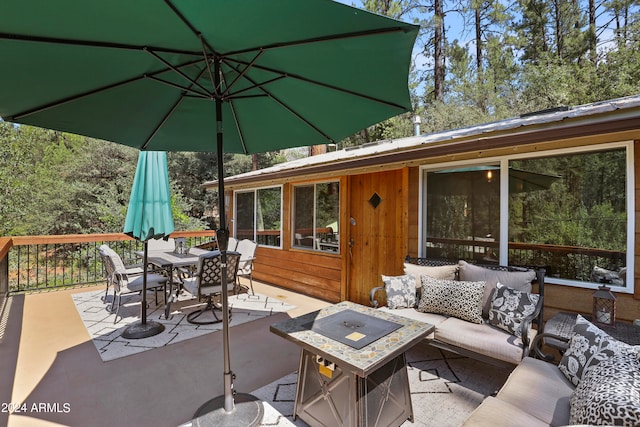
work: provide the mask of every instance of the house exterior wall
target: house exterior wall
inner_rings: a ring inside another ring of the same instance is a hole
[[[612,125],[592,134],[585,135],[586,130],[578,136],[567,136],[562,129],[554,133],[535,133],[535,129],[519,138],[507,135],[499,136],[494,143],[484,146],[479,138],[466,145],[466,150],[436,147],[428,156],[412,157],[407,154],[394,157],[397,161],[376,165],[369,159],[354,167],[355,162],[351,162],[345,169],[335,171],[335,166],[331,165],[331,176],[341,181],[341,254],[335,255],[291,248],[291,184],[305,181],[310,182],[329,177],[321,173],[293,176],[288,171],[284,179],[270,177],[269,184],[283,184],[283,248],[279,249],[258,247],[254,278],[333,302],[349,299],[349,266],[348,229],[350,208],[348,198],[351,193],[348,177],[360,174],[377,174],[384,171],[405,169],[407,185],[387,198],[387,202],[406,206],[406,212],[403,217],[406,222],[405,242],[406,254],[418,256],[420,248],[420,182],[422,174],[421,167],[460,161],[495,158],[517,154],[534,155],[539,152],[560,149],[574,149],[579,152],[581,147],[612,142],[634,141],[635,193],[635,229],[630,231],[635,235],[634,294],[617,293],[617,318],[625,320],[640,318],[640,220],[640,154],[640,124],[636,119],[634,127],[626,118],[622,130],[618,130]],[[549,317],[559,311],[575,311],[590,313],[593,290],[569,286],[546,284],[545,315]],[[379,266],[374,262],[363,280],[371,288],[381,285],[380,274],[390,274],[385,266]],[[379,239],[368,242],[373,245],[386,244]],[[428,152],[422,147],[415,152],[422,154]],[[256,184],[242,184],[245,188]],[[514,140],[523,141],[515,145]]]

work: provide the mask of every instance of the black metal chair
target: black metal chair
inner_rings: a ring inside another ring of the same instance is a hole
[[[221,305],[214,302],[214,298],[222,293],[222,271],[221,254],[218,250],[199,255],[197,270],[192,277],[187,277],[183,279],[183,288],[200,300],[205,300],[205,305],[201,310],[187,314],[187,321],[196,324],[210,324],[217,323],[222,321],[215,312],[222,309]],[[236,279],[239,263],[240,253],[236,252],[227,252],[227,290],[232,292],[236,283]],[[213,320],[196,320],[206,312],[211,312],[213,316]]]

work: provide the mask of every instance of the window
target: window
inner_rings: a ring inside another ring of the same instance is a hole
[[[604,149],[576,152],[560,151],[535,158],[500,159],[483,165],[457,165],[440,170],[426,170],[425,212],[424,216],[426,241],[424,252],[427,257],[474,260],[486,263],[544,266],[548,282],[589,287],[604,283],[621,291],[633,291],[632,264],[633,245],[628,230],[633,230],[631,206],[632,189],[631,144],[611,144]]]
[[[235,192],[235,235],[237,239],[247,239],[252,240],[261,245],[277,247],[281,247],[281,202],[282,198],[281,193],[281,187],[271,187],[245,191],[239,191]]]
[[[339,252],[339,182],[334,182],[294,186],[293,238],[293,247],[329,252]]]
[[[500,213],[500,168],[499,164],[454,168],[430,172],[427,172],[427,197],[426,201],[427,225],[427,241],[426,256],[456,260],[463,259],[497,263],[499,257]]]

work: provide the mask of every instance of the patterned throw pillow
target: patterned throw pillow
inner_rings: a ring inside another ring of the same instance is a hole
[[[632,350],[627,350],[602,361],[585,372],[581,381],[572,394],[570,401],[570,424],[636,426],[640,425],[640,363],[638,359],[638,353]]]
[[[484,318],[488,319],[489,311],[491,307],[492,297],[495,291],[497,283],[519,290],[530,293],[532,288],[531,282],[536,278],[536,274],[534,270],[522,271],[506,271],[496,270],[474,265],[460,259],[459,264],[459,279],[466,281],[484,281],[487,283],[483,300],[483,314]]]
[[[382,275],[382,279],[385,284],[385,289],[387,301],[387,306],[389,309],[410,308],[415,307],[416,303],[416,285],[414,277],[410,275],[396,276],[388,276]]]
[[[539,295],[517,290],[498,283],[496,287],[496,291],[494,295],[489,313],[489,323],[518,337],[521,337],[521,324],[523,318],[534,313],[539,300]]]
[[[611,357],[615,354],[632,346],[616,340],[578,314],[569,347],[565,352],[559,364],[559,368],[570,382],[577,386],[586,371],[598,363]]]
[[[485,282],[471,282],[451,280],[441,280],[435,279],[429,276],[422,276],[422,295],[417,310],[423,312],[448,315],[475,323],[483,323],[482,312],[482,299],[484,292]]]

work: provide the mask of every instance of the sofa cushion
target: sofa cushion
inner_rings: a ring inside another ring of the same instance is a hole
[[[522,320],[526,317],[534,313],[539,300],[539,295],[517,290],[498,283],[493,297],[489,314],[489,323],[514,335],[520,337]]]
[[[474,323],[483,323],[481,308],[481,303],[485,285],[485,282],[471,282],[451,280],[439,280],[426,275],[422,277],[422,291],[420,301],[418,305],[418,311],[447,315],[456,317]]]
[[[413,308],[416,304],[416,282],[414,276],[410,275],[396,276],[388,276],[382,275],[382,279],[385,285],[385,289],[387,302],[387,306],[391,309],[408,308]]]
[[[436,327],[449,317],[439,314],[429,313],[424,313],[420,312],[413,308],[397,309],[392,310],[384,306],[377,309],[389,312],[400,316],[430,324],[436,326]],[[425,337],[425,339],[430,340],[434,339],[435,335],[435,332],[431,332],[430,334]]]
[[[467,263],[467,261],[459,260],[459,276],[460,280],[469,281],[484,281],[487,283],[483,299],[483,318],[488,318],[489,311],[493,293],[498,282],[506,286],[519,290],[530,293],[532,288],[531,283],[536,277],[535,271],[531,270],[522,272],[518,271],[503,271],[486,268]]]
[[[421,286],[421,276],[426,275],[438,279],[455,280],[458,269],[458,265],[430,266],[423,266],[411,263],[404,263],[404,270],[405,274],[409,274],[415,277],[417,287]]]
[[[529,357],[525,357],[509,377],[499,392],[496,397],[517,407],[523,408],[532,415],[548,424],[556,426],[568,424],[570,409],[569,401],[574,387],[558,369],[557,365]]]
[[[516,426],[539,427],[543,426],[548,427],[548,424],[527,413],[527,407],[518,407],[493,397],[489,396],[472,412],[462,425],[464,427],[511,427]]]
[[[514,364],[518,364],[521,360],[523,355],[523,344],[520,338],[514,336],[504,331],[485,323],[478,324],[458,319],[454,317],[450,317],[438,325],[435,332],[435,339],[438,341],[475,352],[491,358]]]
[[[596,365],[584,373],[583,377],[571,397],[570,423],[577,424],[636,426],[640,424],[640,363],[638,359],[638,354],[634,351],[622,351]]]
[[[574,385],[578,385],[584,373],[593,366],[610,357],[619,351],[631,346],[616,340],[580,315],[578,315],[569,344],[569,348],[565,352],[562,357],[558,366],[560,370]]]

